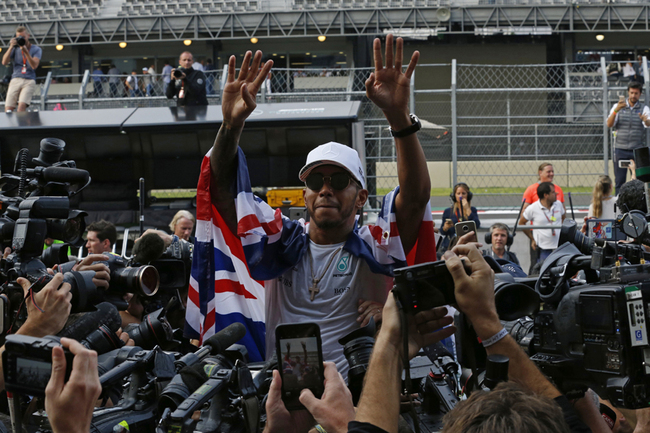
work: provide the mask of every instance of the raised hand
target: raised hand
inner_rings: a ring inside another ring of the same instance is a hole
[[[257,106],[255,97],[272,67],[273,61],[269,60],[260,68],[262,56],[262,52],[258,50],[253,58],[252,51],[247,51],[243,59],[239,75],[235,79],[235,72],[236,60],[235,56],[229,57],[227,81],[224,87],[222,99],[222,108],[224,123],[225,126],[231,128],[238,128],[243,126],[244,122]]]
[[[410,84],[410,80],[420,56],[418,50],[413,53],[406,71],[402,73],[403,49],[403,38],[397,38],[395,45],[395,53],[393,53],[393,35],[389,34],[386,38],[385,66],[384,67],[381,51],[381,42],[378,38],[374,40],[373,46],[375,70],[366,81],[366,94],[371,101],[386,113],[391,112],[408,114],[408,104]]]

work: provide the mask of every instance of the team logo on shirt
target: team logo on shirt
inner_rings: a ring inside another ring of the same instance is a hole
[[[199,85],[203,84],[203,79],[199,78],[198,80],[197,78],[197,82]]]
[[[348,255],[346,256],[342,256],[338,262],[336,266],[336,268],[340,273],[347,271],[349,266],[349,262],[350,256]]]

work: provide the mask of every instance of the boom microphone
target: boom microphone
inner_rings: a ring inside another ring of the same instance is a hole
[[[90,177],[88,171],[81,169],[62,167],[48,167],[43,169],[43,179],[48,182],[50,181],[55,182],[65,182],[73,184],[86,184]]]
[[[204,342],[202,347],[198,349],[195,353],[188,353],[175,362],[176,370],[179,371],[183,368],[197,363],[209,355],[215,356],[221,353],[233,344],[234,344],[246,335],[246,328],[241,322],[235,322],[210,337]]]
[[[221,353],[241,339],[246,335],[246,328],[242,323],[236,322],[216,333],[216,334],[206,340],[203,344],[212,348],[211,353],[213,356]]]
[[[135,244],[133,248],[133,253],[134,259],[137,263],[142,264],[149,263],[158,259],[164,254],[165,250],[164,242],[160,236],[156,233],[149,233],[142,236]]]

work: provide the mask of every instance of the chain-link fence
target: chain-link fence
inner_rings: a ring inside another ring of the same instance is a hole
[[[432,183],[432,205],[439,208],[448,207],[448,195],[455,182],[467,182],[474,194],[473,205],[480,207],[518,207],[523,192],[527,186],[537,181],[537,167],[543,162],[552,162],[555,169],[555,182],[572,195],[574,205],[589,204],[591,190],[599,174],[612,172],[611,159],[612,139],[604,120],[619,97],[627,94],[627,85],[631,77],[616,63],[608,64],[601,58],[601,62],[548,65],[486,65],[452,64],[426,64],[417,66],[412,85],[411,109],[424,122],[419,137],[426,156]],[[365,82],[373,68],[291,69],[273,69],[257,97],[260,103],[361,100],[360,119],[364,121],[367,171],[371,207],[377,208],[383,195],[397,184],[395,147],[384,116],[365,96]],[[39,79],[41,92],[35,96],[31,106],[44,110],[61,109],[173,106],[177,101],[165,98],[166,77],[159,75],[94,75],[87,71],[85,75]],[[209,71],[206,85],[209,104],[219,104],[225,71]],[[637,77],[645,75],[645,96],[650,92],[647,66],[635,63],[633,67]],[[189,192],[183,191],[178,197],[187,197]]]

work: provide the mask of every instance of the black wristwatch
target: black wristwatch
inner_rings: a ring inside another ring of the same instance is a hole
[[[398,131],[394,131],[393,129],[389,127],[389,130],[392,136],[395,137],[400,138],[408,136],[420,130],[422,126],[420,120],[416,115],[411,113],[409,116],[412,122],[412,125]]]

